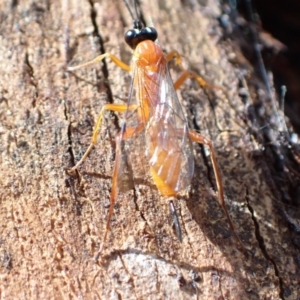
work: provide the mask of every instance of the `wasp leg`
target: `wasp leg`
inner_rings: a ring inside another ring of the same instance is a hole
[[[180,66],[181,70],[182,68],[182,73],[179,78],[178,78],[174,84],[174,87],[176,91],[186,80],[190,78],[194,79],[199,83],[200,87],[204,89],[206,88],[213,89],[217,89],[221,90],[226,93],[225,89],[223,87],[214,85],[211,84],[206,81],[200,76],[196,73],[192,71],[184,69],[182,65],[182,61],[181,56],[175,49],[166,55],[166,59],[168,63],[171,59],[175,59],[175,63]]]
[[[97,261],[103,249],[108,233],[110,229],[110,222],[113,211],[114,205],[118,195],[119,184],[121,179],[120,178],[120,174],[122,166],[124,163],[124,158],[126,161],[126,153],[122,152],[124,147],[123,141],[132,137],[140,132],[144,129],[144,123],[140,123],[136,128],[130,127],[120,131],[116,139],[116,155],[113,173],[112,180],[111,197],[110,202],[110,206],[108,215],[107,220],[105,232],[102,242],[96,256],[95,255],[95,260]]]
[[[68,67],[67,71],[72,71],[85,67],[95,64],[101,61],[106,58],[110,58],[115,64],[124,70],[129,72],[131,71],[131,67],[126,64],[110,53],[105,53],[101,55],[96,57],[96,58],[86,63],[71,67]]]
[[[228,221],[231,229],[234,235],[238,241],[244,251],[246,251],[246,249],[243,243],[237,234],[235,230],[234,226],[227,209],[225,202],[223,186],[221,176],[216,157],[214,147],[212,141],[206,138],[200,134],[194,131],[190,130],[189,129],[189,133],[191,140],[197,143],[205,145],[209,147],[211,155],[211,160],[213,168],[217,186],[218,194],[218,200],[224,211]]]
[[[92,139],[90,144],[88,148],[82,157],[73,168],[72,168],[67,172],[71,173],[75,171],[84,161],[87,157],[94,146],[97,142],[97,139],[101,124],[103,115],[105,111],[110,110],[108,111],[121,112],[125,112],[128,110],[135,110],[137,107],[137,105],[132,105],[128,106],[124,104],[105,104],[102,108],[98,117],[93,133]]]

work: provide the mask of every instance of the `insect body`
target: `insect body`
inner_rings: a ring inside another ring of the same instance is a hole
[[[194,162],[192,146],[192,141],[209,146],[212,163],[217,185],[219,203],[223,208],[230,226],[238,241],[242,244],[235,232],[234,227],[225,205],[224,195],[220,172],[218,166],[213,145],[211,141],[198,133],[188,129],[186,120],[175,90],[183,83],[186,78],[195,78],[202,86],[206,83],[194,72],[184,70],[178,80],[173,84],[167,65],[168,61],[175,57],[177,63],[180,64],[180,56],[175,50],[165,56],[160,46],[155,43],[157,36],[156,29],[149,27],[144,28],[140,21],[135,20],[133,28],[125,34],[125,41],[134,50],[131,67],[127,65],[108,52],[101,55],[92,61],[69,69],[74,70],[100,61],[109,57],[113,62],[124,70],[132,72],[134,89],[136,93],[135,98],[131,90],[127,104],[107,104],[101,109],[93,134],[91,143],[81,160],[69,171],[75,171],[86,158],[97,141],[97,136],[100,128],[103,115],[106,110],[125,113],[125,121],[136,117],[136,122],[132,124],[124,123],[121,130],[116,139],[116,157],[112,180],[111,202],[104,237],[99,253],[100,253],[107,237],[111,217],[113,212],[113,208],[119,192],[127,190],[131,187],[130,182],[131,173],[126,171],[128,163],[125,146],[126,141],[142,133],[145,137],[146,149],[146,155],[149,165],[151,177],[161,194],[166,197],[175,196],[190,185],[194,170]]]

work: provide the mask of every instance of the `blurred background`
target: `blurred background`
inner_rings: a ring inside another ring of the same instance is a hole
[[[299,134],[300,130],[300,0],[241,0],[233,1],[226,1],[231,7],[235,6],[242,16],[256,28],[259,38],[259,42],[262,46],[261,51],[265,63],[266,69],[273,71],[275,87],[279,94],[281,86],[285,85],[287,89],[284,106],[286,115],[290,118],[296,132]]]

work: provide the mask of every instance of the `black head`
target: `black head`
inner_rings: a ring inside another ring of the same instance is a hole
[[[154,42],[157,38],[157,31],[152,27],[143,27],[142,23],[139,21],[134,20],[133,29],[128,30],[125,35],[125,40],[128,45],[133,49],[135,49],[137,45],[141,42],[146,40],[150,40]]]

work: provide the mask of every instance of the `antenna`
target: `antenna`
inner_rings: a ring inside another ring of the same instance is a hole
[[[133,28],[136,29],[141,30],[143,27],[143,25],[141,21],[140,20],[138,13],[137,5],[137,1],[135,0],[134,1],[134,7],[136,15],[136,18],[135,18],[133,13],[131,9],[130,8],[129,3],[125,0],[123,0],[124,3],[130,14],[133,21]]]
[[[124,3],[130,14],[132,18],[132,20],[139,20],[139,18],[137,8],[137,3],[138,2],[134,1],[134,7],[136,15],[136,18],[134,17],[133,12],[132,12],[128,3],[126,0],[123,0]]]
[[[138,1],[134,0],[134,6],[136,15],[136,19],[139,20],[140,20],[137,8],[137,2]]]

